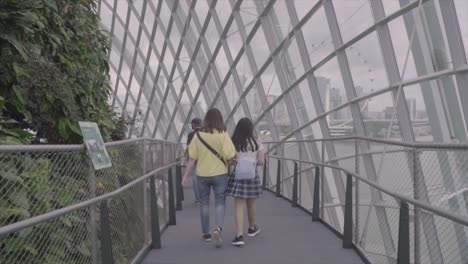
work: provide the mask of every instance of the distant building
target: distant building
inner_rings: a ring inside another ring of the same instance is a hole
[[[283,124],[289,123],[290,120],[285,102],[284,100],[281,100],[276,106],[272,108],[271,113],[275,121],[275,122],[280,123],[285,123]],[[279,96],[273,95],[267,95],[267,100],[269,105],[273,103],[278,97]]]
[[[414,98],[409,98],[406,100],[410,117],[411,120],[415,120],[416,118],[417,111],[416,108],[416,99]]]
[[[389,120],[392,119],[394,110],[394,107],[392,106],[387,106],[384,110],[384,115],[385,119]]]
[[[419,120],[424,120],[428,119],[428,116],[426,110],[417,110],[416,113],[416,119]]]
[[[375,120],[384,119],[385,117],[385,116],[384,112],[374,111],[368,111],[367,115],[368,119]]]
[[[330,109],[336,108],[342,104],[342,97],[340,93],[340,90],[336,88],[331,88],[330,91],[330,104],[329,102]],[[341,111],[336,111],[330,114],[330,119],[333,120],[339,120],[343,118],[342,115],[342,111],[340,110]]]
[[[321,100],[323,104],[324,111],[327,111],[331,109],[330,106],[330,79],[325,77],[321,77],[320,76],[316,77],[317,82],[317,86],[320,94]]]

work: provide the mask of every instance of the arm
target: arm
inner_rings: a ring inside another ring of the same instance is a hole
[[[185,171],[182,181],[182,185],[186,187],[188,186],[188,179],[190,172],[191,174],[192,169],[194,169],[195,161],[194,159],[190,158]]]
[[[257,156],[257,164],[260,165],[264,165],[265,161],[265,153],[263,145],[259,142],[259,148]]]
[[[182,181],[182,185],[186,187],[188,184],[188,179],[189,175],[192,171],[194,167],[195,163],[198,158],[198,142],[196,138],[194,138],[190,143],[188,147],[189,162],[188,162]]]

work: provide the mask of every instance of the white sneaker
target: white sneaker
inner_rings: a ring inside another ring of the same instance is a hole
[[[253,229],[249,228],[248,230],[248,234],[246,234],[250,237],[253,237],[258,235],[260,232],[261,231],[260,228],[258,228],[255,224]]]
[[[212,238],[214,242],[216,248],[218,248],[222,247],[222,241],[221,230],[218,226],[212,233]]]

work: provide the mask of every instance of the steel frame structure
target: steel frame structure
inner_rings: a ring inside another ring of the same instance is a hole
[[[228,128],[232,130],[240,111],[257,125],[264,121],[274,141],[300,140],[321,137],[326,139],[333,138],[328,118],[333,114],[346,108],[350,109],[355,136],[366,137],[370,135],[359,104],[380,95],[388,94],[393,101],[401,141],[413,144],[419,140],[415,134],[406,95],[409,86],[420,86],[421,98],[425,105],[433,142],[466,142],[468,138],[468,62],[461,29],[456,10],[457,0],[399,0],[396,10],[388,13],[383,0],[363,1],[373,18],[372,24],[348,40],[343,40],[343,26],[339,23],[336,0],[316,0],[300,17],[298,10],[300,3],[289,1],[284,2],[289,23],[287,35],[280,30],[282,20],[275,9],[282,1],[209,0],[137,0],[129,1],[96,0],[99,15],[113,14],[101,27],[108,32],[111,44],[109,59],[112,73],[115,77],[111,101],[113,107],[119,106],[123,115],[132,121],[128,134],[129,138],[146,136],[182,142],[191,117],[201,117],[206,109],[217,106],[225,115]],[[357,93],[349,51],[352,46],[374,33],[377,37],[377,44],[388,86],[377,87],[364,95]],[[327,108],[321,98],[317,72],[332,60],[336,61],[346,100],[338,106]],[[316,63],[312,63],[305,24],[322,11],[331,38],[332,50]],[[398,36],[392,34],[389,24],[398,19],[403,21],[408,40],[414,27],[415,37],[410,49],[417,77],[403,78],[394,44]],[[336,143],[327,140],[322,143],[326,151],[320,151],[320,145],[315,142],[306,143],[300,153],[301,159],[320,161],[324,159],[333,160],[337,155]],[[384,254],[391,264],[395,253],[395,242],[392,237],[386,208],[375,206],[379,229],[384,242]],[[328,203],[337,198],[338,203],[344,203],[345,186],[341,176],[332,169],[330,177],[326,177],[323,184],[333,196],[323,197]],[[417,228],[428,237],[435,238],[435,245],[430,252],[433,263],[443,263],[436,222],[429,219]],[[458,190],[452,179],[457,167],[443,168],[448,159],[447,154],[439,153],[438,165],[444,172],[443,182],[445,190],[452,192]],[[372,156],[363,154],[363,170],[370,181],[379,182],[378,166]],[[430,194],[422,169],[414,188],[414,198],[428,202]],[[264,52],[269,54],[263,64],[258,64],[256,50],[252,43],[257,34],[263,34],[266,42]],[[288,68],[293,60],[289,47],[296,43],[304,73],[298,76]],[[268,69],[273,69],[278,82],[278,96],[270,100],[270,89],[262,79],[269,74]],[[280,111],[281,104],[285,104],[290,130],[283,132],[275,111]],[[329,217],[337,227],[343,223],[343,207],[329,209]],[[419,154],[407,155],[406,166],[411,169],[422,164]],[[467,239],[455,225],[458,246],[461,252],[467,245]],[[239,67],[242,58],[250,70],[249,82],[244,84],[245,76],[240,73]],[[467,202],[455,198],[448,201],[452,210],[468,206]],[[359,141],[359,153],[373,153],[369,142]],[[217,32],[214,49],[208,44],[212,37],[208,29],[211,24]],[[243,18],[246,8],[257,17],[247,25]],[[233,43],[229,33],[235,27],[242,43]],[[382,199],[382,194],[376,190],[371,193],[373,203],[378,204]],[[247,100],[254,92],[261,106],[249,105]],[[306,96],[298,87],[302,84],[306,84],[311,97]],[[440,62],[440,51],[447,56],[448,66]],[[309,103],[317,115],[311,115],[306,111]],[[230,98],[228,89],[233,89],[238,98]],[[229,16],[218,13],[229,7]],[[232,45],[238,45],[238,52],[233,54]],[[172,43],[173,36],[180,37],[178,43]],[[184,53],[189,59],[188,64],[183,62]],[[205,10],[206,16],[200,16],[199,9]],[[283,172],[291,174],[290,168],[286,166]],[[313,190],[313,181],[308,181],[308,187]],[[420,257],[416,249],[416,263]],[[139,27],[135,32],[131,25]],[[118,57],[110,56],[113,51]],[[137,124],[140,115],[142,123]],[[227,60],[220,56],[221,51]]]

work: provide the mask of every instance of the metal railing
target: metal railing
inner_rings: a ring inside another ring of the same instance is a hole
[[[468,144],[438,144],[418,143],[414,144],[358,137],[339,138],[277,142],[264,142],[267,152],[263,175],[263,183],[265,188],[290,201],[293,206],[301,207],[312,215],[313,220],[322,222],[343,238],[343,244],[345,248],[353,247],[371,263],[466,263],[468,254],[468,217],[467,208],[468,200],[467,183],[468,165],[465,161],[468,157]],[[310,144],[319,151],[310,155],[316,160],[307,160],[305,144]],[[333,151],[338,154],[332,156]]]
[[[53,146],[49,145],[29,146],[0,146],[0,208],[0,263],[127,263],[140,261],[150,249],[161,247],[160,234],[165,227],[176,223],[175,211],[181,208],[183,196],[180,183],[181,175],[180,163],[176,158],[177,145],[169,142],[149,139],[134,139],[105,144],[114,166],[95,172],[82,145]]]

